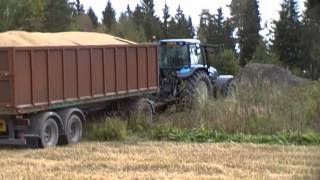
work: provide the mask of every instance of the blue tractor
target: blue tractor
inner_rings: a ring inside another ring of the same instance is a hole
[[[189,104],[195,100],[200,100],[207,99],[210,97],[217,97],[218,95],[227,96],[233,94],[235,87],[233,82],[234,78],[232,75],[220,75],[217,70],[208,63],[210,51],[212,53],[212,46],[201,44],[200,40],[192,39],[169,39],[160,41],[159,59],[160,67],[160,91],[157,97],[157,102],[162,102],[166,104],[179,102],[186,100]]]

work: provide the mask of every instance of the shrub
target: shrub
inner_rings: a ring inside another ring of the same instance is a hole
[[[127,134],[127,123],[124,121],[118,118],[105,118],[104,122],[96,124],[93,124],[89,131],[88,136],[89,140],[108,141],[119,140],[123,140],[126,138]]]
[[[209,59],[209,64],[217,69],[218,69],[220,74],[228,74],[235,75],[239,68],[239,65],[235,52],[231,50],[226,50],[216,55],[211,55]]]

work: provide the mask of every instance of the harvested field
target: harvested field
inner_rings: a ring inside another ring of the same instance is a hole
[[[75,46],[82,45],[80,46],[89,45],[116,45],[135,44],[134,42],[123,39],[113,36],[106,34],[97,33],[89,32],[70,32],[52,33],[48,33],[32,32],[32,33],[21,31],[10,31],[8,32],[0,33],[0,47],[14,47],[37,46]]]
[[[256,179],[319,179],[318,173],[320,169],[320,147],[255,145],[251,144],[195,144],[173,143],[162,142],[156,143],[151,142],[134,144],[118,143],[90,143],[86,142],[78,145],[42,150],[8,149],[1,149],[0,154],[1,158],[0,163],[1,168],[0,175],[0,179]]]

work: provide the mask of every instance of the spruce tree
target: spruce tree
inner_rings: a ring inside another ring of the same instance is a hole
[[[301,57],[302,46],[301,41],[301,24],[299,20],[298,5],[296,0],[283,0],[283,3],[281,4],[280,19],[274,22],[275,26],[274,31],[274,37],[273,46],[274,50],[278,55],[281,62],[286,65],[290,67],[296,68],[302,66]]]
[[[87,14],[90,18],[92,22],[92,24],[93,24],[95,28],[97,28],[99,24],[98,22],[98,18],[95,13],[93,9],[92,8],[91,6],[88,10]]]
[[[259,33],[261,29],[260,23],[261,21],[258,2],[257,0],[232,0],[230,7],[231,9],[232,20],[234,25],[238,30],[238,41],[240,49],[240,66],[244,66],[251,60],[256,48],[259,44],[261,37]]]
[[[169,22],[170,17],[171,17],[169,13],[169,8],[166,3],[165,6],[163,10],[163,16],[162,31],[162,35],[164,38],[168,38],[168,34]]]
[[[131,16],[132,14],[132,12],[128,3],[126,10],[126,12],[125,12],[127,16]]]
[[[319,38],[320,30],[320,1],[314,0],[308,0],[305,5],[306,7],[303,18],[303,30],[302,37],[303,49],[302,54],[304,61],[303,60],[304,63],[303,68],[308,71],[307,72],[306,76],[312,79],[319,79],[320,77],[320,36]]]
[[[116,24],[116,14],[115,10],[112,6],[112,4],[110,0],[108,0],[107,5],[105,8],[105,9],[102,13],[103,16],[102,21],[103,25],[108,29],[106,30],[110,32],[113,25]]]
[[[229,49],[233,51],[235,50],[235,41],[233,37],[234,28],[233,27],[231,23],[230,19],[228,19],[224,18],[222,8],[218,8],[217,13],[213,15],[211,14],[210,14],[209,10],[205,10],[201,13],[200,24],[198,31],[198,35],[200,39],[207,43],[217,45],[219,48],[216,49],[216,53],[223,51],[225,49]]]
[[[212,16],[209,11],[208,9],[203,9],[200,15],[200,22],[198,30],[198,37],[201,41],[205,43],[209,43],[211,35],[210,35],[212,31],[212,27],[211,29],[213,23],[212,20]]]
[[[171,17],[170,21],[168,23],[168,38],[177,38],[177,24],[174,18],[175,17]]]
[[[76,15],[78,16],[84,13],[85,12],[83,4],[81,4],[80,0],[76,0],[75,4],[76,8]]]
[[[152,0],[141,0],[143,16],[143,28],[144,26],[145,33],[149,41],[153,39],[151,38],[154,36],[159,37],[161,33],[161,23],[160,19],[156,16],[155,17],[154,1]]]
[[[72,8],[70,4],[69,5],[68,0],[46,0],[46,4],[44,8],[44,18],[42,23],[43,25],[43,31],[53,32],[66,31],[70,30],[72,23],[74,20],[72,16]]]
[[[135,23],[138,27],[139,26],[143,27],[144,23],[143,25],[143,20],[144,16],[143,11],[141,6],[137,4],[137,6],[136,6],[134,11],[132,15],[133,17],[134,25]]]
[[[194,38],[195,34],[195,30],[193,24],[191,16],[189,16],[188,21],[188,30],[189,38]]]
[[[190,35],[190,33],[188,31],[188,22],[185,15],[182,10],[180,5],[179,4],[177,11],[176,16],[175,14],[176,28],[176,38],[191,38]]]

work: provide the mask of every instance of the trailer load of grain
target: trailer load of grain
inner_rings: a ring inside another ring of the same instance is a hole
[[[0,34],[0,47],[17,47],[40,46],[71,46],[102,45],[116,45],[137,44],[134,42],[130,41],[110,35],[106,34],[99,33],[85,32],[71,32],[49,33],[32,32],[16,31],[10,31],[1,33]]]

